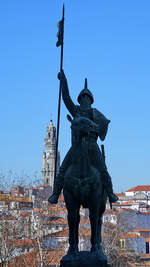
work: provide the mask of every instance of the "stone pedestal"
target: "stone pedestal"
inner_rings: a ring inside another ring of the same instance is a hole
[[[60,267],[106,267],[111,266],[107,264],[107,259],[103,254],[96,252],[90,253],[92,252],[85,251],[81,251],[83,252],[80,252],[76,255],[67,255],[62,258],[60,262]]]

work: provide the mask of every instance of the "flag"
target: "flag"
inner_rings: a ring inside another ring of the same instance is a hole
[[[63,20],[59,21],[57,25],[58,29],[57,35],[58,39],[57,43],[56,44],[57,48],[58,47],[63,44],[63,39],[64,25],[64,19],[61,19]]]

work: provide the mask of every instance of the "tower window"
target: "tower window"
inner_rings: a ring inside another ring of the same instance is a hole
[[[48,186],[49,181],[47,177],[46,182]]]

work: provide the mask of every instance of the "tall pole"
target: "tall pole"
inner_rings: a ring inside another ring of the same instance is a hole
[[[57,171],[58,154],[58,148],[59,136],[60,120],[60,116],[61,100],[61,82],[60,80],[59,87],[59,93],[58,106],[57,123],[57,127],[56,144],[56,148],[55,153],[56,151],[55,158],[55,163],[54,178],[54,182],[56,177]],[[63,55],[64,39],[64,3],[63,5],[62,16],[62,20],[58,23],[61,23],[60,27],[60,31],[59,33],[61,34],[60,39],[61,37],[60,43],[61,41],[61,53],[60,68],[60,72],[62,72],[63,66]],[[57,46],[59,46],[58,44]]]

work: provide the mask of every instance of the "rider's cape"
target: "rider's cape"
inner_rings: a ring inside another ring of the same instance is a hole
[[[104,140],[107,133],[108,127],[109,122],[110,124],[110,120],[107,119],[102,113],[97,110],[98,109],[93,108],[93,119],[96,124],[98,124],[99,128],[98,135],[102,141]]]

